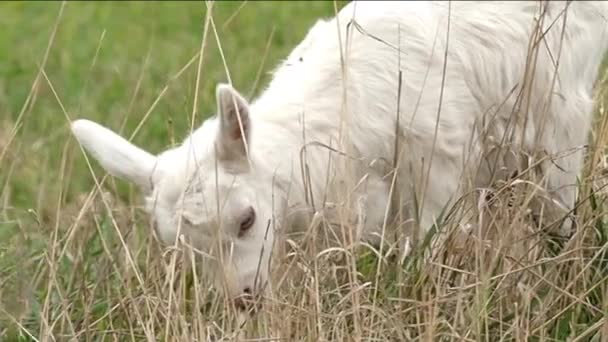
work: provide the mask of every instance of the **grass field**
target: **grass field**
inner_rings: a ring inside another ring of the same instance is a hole
[[[138,2],[0,2],[0,341],[133,341],[137,340],[200,341],[215,338],[233,339],[237,328],[233,314],[219,293],[192,276],[179,251],[162,249],[154,238],[148,219],[140,212],[141,201],[135,188],[119,180],[108,177],[103,186],[106,203],[96,189],[92,171],[99,180],[105,174],[95,163],[88,166],[69,130],[68,119],[89,118],[113,128],[151,152],[159,152],[184,138],[193,121],[197,125],[215,111],[215,85],[229,80],[248,97],[258,93],[268,80],[268,72],[297,44],[318,17],[334,15],[334,2],[218,2],[213,5],[213,24],[222,49],[211,30],[205,45],[196,108],[194,103],[206,7],[202,2]],[[243,327],[244,337],[289,340],[457,340],[608,341],[608,227],[605,221],[605,196],[599,188],[606,170],[604,152],[608,137],[608,72],[600,81],[597,114],[585,176],[581,181],[578,234],[556,246],[522,219],[507,221],[505,217],[518,217],[521,207],[498,206],[495,225],[519,226],[518,234],[445,245],[433,262],[415,258],[405,263],[379,261],[364,251],[354,259],[350,251],[320,254],[311,247],[304,247],[284,257],[294,276],[281,282],[277,296],[262,313]]]

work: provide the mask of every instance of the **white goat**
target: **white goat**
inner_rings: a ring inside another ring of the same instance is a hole
[[[220,261],[211,270],[216,276],[223,273],[229,296],[258,295],[269,278],[269,258],[277,232],[307,227],[312,214],[323,209],[323,200],[345,205],[349,211],[359,214],[354,236],[372,240],[383,228],[388,205],[395,159],[399,160],[396,193],[422,233],[431,227],[442,210],[463,195],[467,186],[488,187],[496,170],[521,170],[521,160],[492,152],[497,145],[534,155],[541,150],[553,158],[541,164],[548,192],[567,210],[572,210],[576,195],[576,179],[582,167],[583,150],[592,122],[592,90],[604,52],[608,46],[608,5],[603,2],[417,2],[353,2],[344,7],[336,18],[317,22],[274,74],[274,78],[262,94],[251,104],[229,85],[217,86],[217,115],[209,119],[179,146],[156,156],[142,150],[107,129],[84,119],[72,122],[73,134],[109,173],[138,184],[146,195],[147,208],[157,223],[160,237],[170,244],[182,235],[199,249],[209,251]]]

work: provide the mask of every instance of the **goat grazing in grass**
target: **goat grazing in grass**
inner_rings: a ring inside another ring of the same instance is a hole
[[[270,256],[277,233],[308,228],[312,218],[328,212],[339,217],[353,212],[352,238],[378,244],[394,217],[396,197],[409,225],[402,244],[408,246],[409,233],[429,231],[443,211],[464,195],[468,188],[488,187],[501,172],[510,175],[529,166],[529,157],[542,153],[550,157],[538,162],[548,195],[564,209],[564,219],[575,206],[577,178],[582,169],[583,153],[593,117],[593,88],[608,41],[608,5],[603,2],[423,2],[409,2],[353,2],[345,6],[333,20],[319,20],[275,72],[272,81],[258,98],[250,102],[229,85],[221,84],[216,89],[217,112],[179,146],[155,156],[135,146],[106,128],[84,119],[72,122],[72,131],[84,148],[111,174],[136,183],[145,195],[147,209],[155,220],[160,237],[169,244],[182,237],[217,260],[207,270],[216,277],[222,275],[229,297],[262,295],[270,276]],[[572,221],[565,219],[558,229],[566,235],[572,228]]]

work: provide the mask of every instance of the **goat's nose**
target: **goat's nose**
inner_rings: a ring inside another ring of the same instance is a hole
[[[248,310],[257,303],[255,303],[256,300],[251,287],[247,286],[247,287],[243,288],[242,293],[234,299],[234,304],[237,309],[242,310]]]
[[[234,299],[234,305],[237,309],[242,310],[247,310],[253,303],[253,296],[251,292],[251,288],[249,287],[245,287],[242,293],[235,298]]]

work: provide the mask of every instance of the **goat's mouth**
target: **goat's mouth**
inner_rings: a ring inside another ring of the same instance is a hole
[[[239,312],[246,313],[252,315],[256,314],[262,307],[262,296],[254,296],[245,294],[247,295],[242,295],[234,298],[233,302],[235,307]]]

